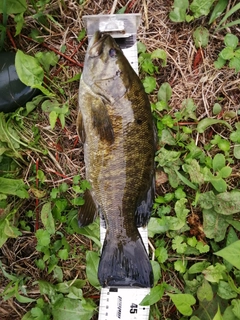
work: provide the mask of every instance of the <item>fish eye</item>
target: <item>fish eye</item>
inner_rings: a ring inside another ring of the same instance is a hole
[[[109,51],[109,56],[111,57],[115,57],[117,54],[116,50],[113,48],[112,47]]]

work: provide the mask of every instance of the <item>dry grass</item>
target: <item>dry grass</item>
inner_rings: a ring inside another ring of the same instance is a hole
[[[70,185],[74,175],[79,174],[84,177],[83,153],[81,144],[77,141],[76,126],[78,82],[64,83],[80,72],[87,46],[87,38],[78,43],[77,37],[83,26],[82,15],[107,14],[116,7],[115,12],[122,7],[130,3],[134,3],[130,10],[131,13],[141,12],[142,20],[138,35],[138,39],[145,44],[150,52],[158,48],[164,49],[168,55],[168,67],[162,68],[159,63],[158,87],[164,82],[169,82],[173,90],[171,102],[172,112],[181,109],[181,102],[187,98],[192,98],[197,106],[197,115],[199,120],[206,116],[212,116],[212,106],[221,97],[224,112],[231,110],[236,112],[239,108],[240,94],[239,88],[240,80],[238,75],[228,68],[217,70],[213,67],[213,63],[222,47],[224,33],[211,36],[211,44],[203,53],[203,63],[194,71],[193,63],[196,52],[193,42],[192,35],[195,26],[207,23],[204,17],[189,24],[185,23],[177,24],[170,22],[168,15],[173,1],[153,0],[125,1],[126,0],[112,1],[101,0],[95,1],[86,0],[81,6],[77,0],[52,0],[46,8],[45,12],[53,17],[59,24],[49,21],[48,28],[36,21],[32,15],[36,11],[29,5],[31,14],[26,17],[26,24],[20,36],[13,38],[16,47],[30,54],[45,50],[53,50],[59,53],[62,46],[67,46],[64,54],[60,56],[59,64],[51,70],[51,77],[56,87],[61,87],[65,93],[60,95],[56,88],[56,92],[62,103],[69,102],[70,112],[64,129],[58,124],[54,130],[50,130],[48,116],[42,112],[40,106],[35,112],[39,114],[36,121],[33,117],[24,120],[30,131],[33,124],[40,129],[41,136],[39,144],[42,149],[46,148],[50,151],[47,156],[31,151],[23,152],[28,165],[23,165],[22,175],[28,185],[32,186],[33,168],[39,162],[39,169],[43,171],[46,177],[45,185],[48,189],[57,186],[64,181]],[[33,284],[37,279],[53,280],[51,276],[35,267],[34,261],[41,255],[35,250],[36,240],[34,233],[34,221],[28,221],[32,228],[31,232],[23,232],[22,236],[15,239],[11,239],[0,249],[0,258],[8,273],[23,274],[30,278],[26,284],[31,298],[37,298],[39,294],[38,287]],[[20,304],[14,298],[7,301],[0,301],[0,311],[1,319],[10,320],[19,320],[24,315],[31,305]],[[84,261],[85,257],[84,253],[77,249],[76,258],[63,263],[64,280],[70,280],[76,277],[86,278]],[[82,244],[87,248],[91,248],[92,244],[88,239],[78,235],[66,236],[72,248],[79,248]],[[174,319],[178,318],[175,310],[169,300],[164,298],[162,302],[161,311],[164,319],[169,318]],[[35,210],[36,199],[31,192],[31,199],[24,202],[18,213],[18,218],[25,215],[26,210]],[[30,29],[39,29],[44,36],[44,45],[33,41],[29,37]],[[176,274],[163,274],[164,281],[181,289],[182,285]],[[9,282],[0,273],[0,294]],[[85,288],[87,296],[99,293],[93,288],[89,286]],[[231,183],[234,187],[235,179],[239,179],[239,163],[234,168],[236,176]],[[14,22],[10,17],[9,22],[10,33],[14,35]],[[8,37],[6,45],[9,50],[13,50],[13,44]],[[204,144],[205,140],[199,141],[199,145]],[[220,135],[225,135],[224,131],[219,131]],[[39,207],[43,204],[40,199]]]

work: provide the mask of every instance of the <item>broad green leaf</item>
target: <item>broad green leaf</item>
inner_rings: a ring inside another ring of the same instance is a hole
[[[187,0],[174,0],[173,8],[174,9],[170,12],[169,17],[173,22],[181,22],[185,21],[186,13],[186,11],[189,5],[189,1]]]
[[[197,296],[200,301],[207,300],[207,301],[211,301],[213,298],[213,292],[212,287],[209,283],[208,281],[204,280],[202,284],[198,289],[197,292]]]
[[[210,263],[206,261],[202,261],[204,262],[198,262],[191,266],[188,271],[190,273],[188,274],[193,274],[200,273],[210,265]]]
[[[208,29],[202,26],[198,26],[193,33],[193,37],[195,46],[197,48],[201,47],[204,48],[208,45],[209,39],[209,33]]]
[[[154,280],[154,286],[156,285],[161,277],[161,269],[159,263],[156,261],[152,260],[150,261],[151,263],[153,272]]]
[[[235,316],[239,319],[240,319],[240,300],[238,299],[234,299],[231,301],[231,305],[233,306],[232,310]]]
[[[178,260],[174,262],[174,269],[180,273],[184,273],[186,272],[187,264],[187,260]]]
[[[185,164],[182,166],[184,171],[188,173],[190,176],[191,182],[199,184],[203,184],[204,182],[204,177],[201,171],[201,169],[199,163],[196,159],[193,159],[189,161],[188,164]]]
[[[52,305],[52,308],[53,320],[67,320],[65,319],[77,320],[81,319],[82,320],[91,320],[94,313],[94,306],[93,306],[88,303],[87,308],[86,307],[83,301],[67,298],[61,298],[63,299],[58,299],[54,305]]]
[[[151,93],[156,87],[156,79],[154,77],[148,76],[144,78],[143,81],[143,85],[146,93]]]
[[[58,116],[58,113],[55,111],[51,111],[49,115],[49,118],[51,129],[54,129]]]
[[[27,8],[27,5],[26,0],[6,0],[7,2],[7,12],[5,12],[9,15],[10,14],[16,14],[25,12]],[[0,13],[4,13],[3,12],[4,1],[2,0],[0,2]]]
[[[220,256],[229,262],[234,266],[240,270],[240,253],[239,255],[240,249],[240,240],[239,240],[235,242],[226,247],[219,251],[214,253],[215,254],[218,256]]]
[[[159,59],[163,60],[162,63],[162,67],[165,67],[167,64],[167,54],[165,50],[161,49],[158,49],[154,50],[151,54],[151,59]]]
[[[26,189],[27,187],[23,181],[24,180],[18,179],[11,179],[0,177],[0,193],[8,195],[15,195],[23,199],[28,199],[29,197],[29,195]]]
[[[164,263],[168,258],[168,254],[166,248],[162,247],[158,247],[157,249],[156,247],[155,254],[155,255],[159,263]]]
[[[41,211],[41,219],[44,226],[50,235],[55,233],[55,225],[54,220],[52,215],[51,206],[51,202],[48,202],[44,204]]]
[[[189,316],[192,314],[192,310],[191,305],[193,305],[196,303],[196,299],[190,294],[168,294],[172,300],[179,312],[184,315]]]
[[[62,249],[58,251],[58,255],[60,259],[65,260],[69,259],[68,258],[68,250],[66,249]]]
[[[96,252],[91,251],[87,251],[86,254],[86,270],[87,278],[91,285],[97,288],[101,288],[100,287],[99,281],[97,275],[98,272],[99,256]]]
[[[226,47],[230,47],[234,49],[237,47],[239,40],[238,42],[238,37],[236,35],[229,33],[224,37],[224,45],[225,43]]]
[[[41,246],[45,247],[49,245],[50,243],[50,235],[48,231],[43,229],[38,229],[36,232],[36,236],[38,240],[38,245]],[[38,246],[37,249],[38,251]]]
[[[213,319],[214,320],[223,320],[223,317],[222,317],[219,305],[218,306],[218,310]]]
[[[159,234],[164,233],[168,230],[169,230],[168,222],[163,218],[164,219],[159,218],[151,217],[149,222],[147,226],[148,230],[148,236],[152,238],[155,234]]]
[[[232,168],[227,166],[223,167],[220,171],[220,175],[223,177],[221,178],[226,178],[230,176],[232,172]]]
[[[166,82],[161,85],[159,90],[158,93],[157,98],[158,96],[158,101],[164,100],[162,101],[168,102],[171,98],[172,94],[172,90],[171,87],[168,82]]]
[[[240,58],[234,57],[229,61],[229,67],[235,69],[235,71],[236,73],[240,71]]]
[[[216,20],[223,12],[226,8],[228,3],[228,0],[219,0],[217,4],[215,5],[210,17],[209,24],[210,24]]]
[[[240,130],[239,129],[235,131],[230,134],[230,140],[234,142],[240,143]]]
[[[190,9],[193,13],[195,18],[197,18],[203,15],[207,16],[209,14],[211,7],[214,2],[214,0],[200,0],[202,1],[197,0],[193,0],[192,4],[190,5]]]
[[[188,99],[184,99],[182,103],[182,107],[180,113],[182,118],[186,120],[190,119],[188,118],[195,120],[197,119],[195,110],[196,112],[197,107],[194,102],[192,98],[186,98]],[[175,114],[176,116],[176,113]]]
[[[20,13],[14,16],[14,20],[16,23],[16,29],[15,36],[19,35],[20,34],[24,24],[24,20],[23,13]]]
[[[152,305],[159,301],[162,297],[164,293],[165,287],[165,282],[154,287],[150,290],[150,292],[140,303],[141,306],[145,306]]]
[[[216,200],[217,200],[214,204],[214,209],[217,213],[225,215],[229,215],[240,212],[240,190],[236,189],[229,192],[227,192],[221,193],[216,196]]]
[[[6,236],[10,238],[16,238],[21,235],[23,234],[17,229],[19,228],[17,228],[11,224],[10,223],[8,219],[6,219],[6,223],[5,223],[3,231]]]
[[[212,209],[204,209],[203,212],[203,229],[205,234],[207,238],[213,239],[217,242],[221,241],[224,239],[228,225],[228,223],[223,215],[221,215],[217,213]]]
[[[232,289],[230,285],[228,285],[230,284],[224,281],[220,281],[218,285],[218,289],[217,293],[221,298],[229,300],[230,299],[236,298],[239,295],[233,290]]]
[[[214,62],[214,66],[216,69],[220,69],[225,65],[227,60],[224,59],[220,56],[217,57],[219,58],[215,61]]]
[[[226,267],[223,265],[218,263],[217,262],[215,266],[211,265],[201,272],[203,273],[206,280],[210,282],[216,283],[220,283],[218,282],[223,279],[226,271]]]
[[[220,104],[219,103],[215,103],[213,107],[213,113],[214,115],[218,115],[222,110],[222,108]]]
[[[219,193],[224,192],[227,190],[227,185],[225,181],[220,177],[213,177],[213,178],[209,180],[215,189],[215,190],[219,192]]]
[[[46,52],[37,52],[35,56],[41,65],[42,65],[44,69],[48,74],[50,67],[51,66],[55,66],[57,63],[59,58],[58,57],[54,52],[50,51]]]
[[[232,310],[232,306],[228,306],[225,310],[223,314],[223,320],[237,320],[240,318],[237,318],[234,314]]]
[[[200,253],[204,253],[209,252],[210,248],[209,245],[202,243],[204,242],[198,241],[197,246],[196,244],[196,249],[199,250]]]
[[[42,68],[39,64],[38,60],[35,58],[29,55],[25,54],[20,50],[18,50],[16,54],[15,60],[15,64],[16,70],[20,80],[26,85],[31,87],[35,87],[37,85],[41,85],[43,81],[44,73]]]
[[[234,145],[234,156],[236,159],[240,159],[240,144],[236,145]]]
[[[223,49],[219,54],[220,57],[225,60],[229,60],[233,58],[234,56],[234,49],[231,47],[227,47]]]
[[[215,172],[219,171],[224,167],[226,162],[225,157],[223,154],[219,153],[214,156],[212,164],[213,164],[213,169]]]
[[[210,118],[206,118],[202,120],[198,123],[197,130],[199,133],[203,133],[207,128],[215,124],[221,124],[227,126],[231,131],[232,129],[232,128],[226,121],[222,120],[214,119]]]

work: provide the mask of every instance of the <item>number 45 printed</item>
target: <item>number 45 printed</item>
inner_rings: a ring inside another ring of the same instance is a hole
[[[133,314],[137,314],[138,310],[138,305],[133,303],[132,303],[130,307],[130,313]]]

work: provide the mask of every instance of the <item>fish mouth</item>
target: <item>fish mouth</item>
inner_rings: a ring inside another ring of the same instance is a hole
[[[89,46],[88,55],[91,57],[96,57],[100,55],[103,51],[104,44],[105,40],[109,37],[109,34],[104,34],[99,31],[97,31],[93,36],[89,44]]]

